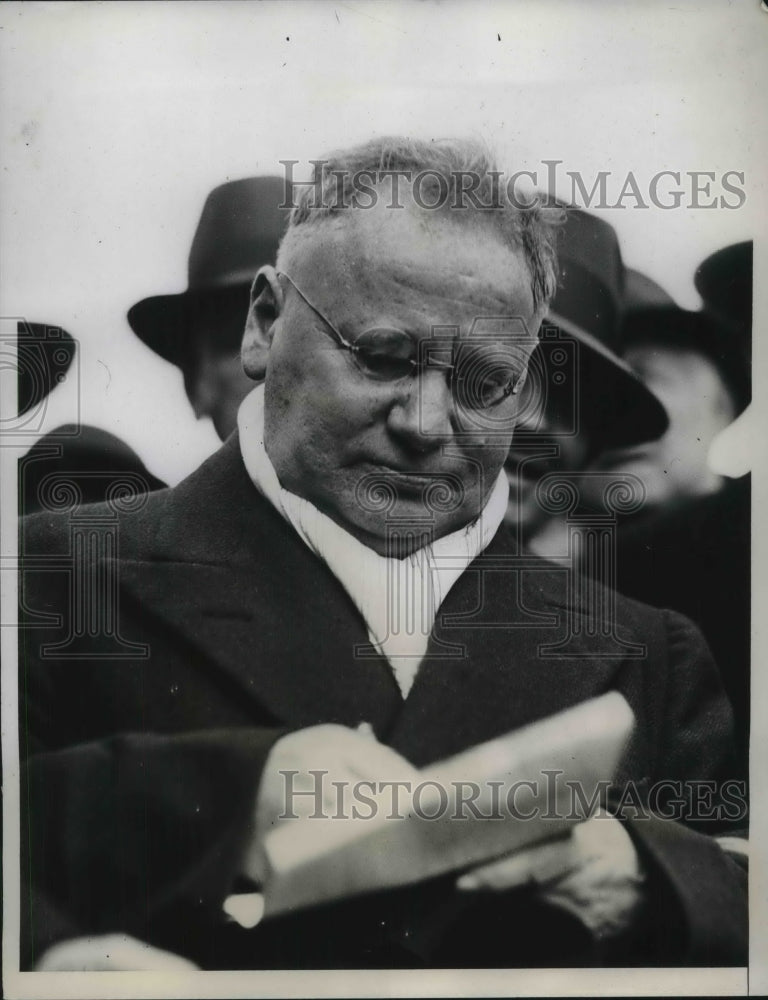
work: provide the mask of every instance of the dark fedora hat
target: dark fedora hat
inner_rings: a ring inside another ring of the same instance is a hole
[[[125,442],[104,429],[87,425],[67,424],[58,427],[37,440],[19,463],[20,508],[24,514],[45,508],[46,479],[50,485],[65,476],[80,497],[78,503],[94,503],[108,500],[110,486],[122,481],[126,489],[137,492],[151,491],[165,487],[164,483],[148,471],[138,454]]]
[[[566,207],[566,220],[559,234],[558,253],[559,271],[558,286],[545,321],[545,327],[552,326],[572,337],[579,346],[581,397],[587,405],[581,407],[583,419],[589,419],[593,435],[599,448],[624,446],[658,438],[668,428],[668,417],[663,405],[622,359],[621,326],[625,271],[615,230],[608,223],[579,209]]]
[[[233,314],[241,303],[244,326],[250,285],[256,272],[262,265],[274,263],[279,243],[287,226],[289,209],[280,207],[286,203],[286,182],[278,176],[262,176],[232,181],[215,188],[207,197],[192,244],[188,262],[188,288],[183,293],[148,297],[131,307],[128,313],[129,324],[138,337],[160,356],[181,366],[189,349],[190,321],[204,305],[219,305],[224,316]],[[221,336],[228,335],[222,324]]]
[[[55,325],[19,320],[17,324],[17,366],[18,412],[21,416],[39,405],[56,386],[63,381],[76,353],[77,342],[67,331]]]

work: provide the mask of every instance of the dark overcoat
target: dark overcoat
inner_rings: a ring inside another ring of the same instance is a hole
[[[636,729],[617,776],[618,789],[631,780],[641,796],[658,781],[719,781],[729,778],[730,710],[702,636],[686,619],[602,592],[584,592],[562,567],[515,554],[502,532],[460,578],[441,607],[424,662],[404,702],[387,661],[371,652],[364,622],[340,583],[257,491],[246,475],[236,436],[176,489],[74,511],[36,514],[22,526],[23,629],[19,632],[23,826],[23,960],[31,964],[52,941],[77,934],[122,930],[215,968],[625,964],[740,964],[745,961],[746,894],[743,870],[710,836],[724,826],[711,815],[698,824],[630,814],[626,822],[647,871],[650,905],[634,935],[606,950],[575,919],[541,904],[529,888],[494,896],[458,894],[451,878],[265,922],[249,932],[228,921],[221,908],[225,896],[245,888],[239,867],[251,830],[260,771],[275,740],[290,730],[330,722],[353,726],[368,720],[380,739],[420,767],[610,690],[622,691],[636,715]]]

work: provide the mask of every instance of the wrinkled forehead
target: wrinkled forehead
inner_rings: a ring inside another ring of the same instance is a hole
[[[530,273],[522,250],[507,246],[489,221],[470,215],[458,220],[445,212],[439,214],[378,204],[370,210],[350,209],[330,220],[312,224],[298,246],[291,265],[304,282],[311,285],[327,307],[348,313],[371,307],[412,312],[430,312],[447,320],[452,314],[519,317],[535,328]]]

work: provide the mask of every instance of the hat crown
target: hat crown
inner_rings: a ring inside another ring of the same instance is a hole
[[[558,251],[559,267],[558,287],[549,309],[549,321],[575,340],[580,350],[580,376],[588,390],[589,406],[600,414],[599,433],[602,447],[632,444],[657,438],[668,426],[667,415],[661,403],[630,369],[622,359],[621,325],[625,272],[617,236],[612,226],[602,220],[579,209],[566,207],[566,220],[561,232]],[[583,419],[587,411],[582,409],[579,417]]]
[[[566,221],[560,232],[558,251],[559,271],[557,289],[550,308],[555,317],[566,320],[572,326],[584,331],[597,339],[609,350],[620,354],[619,325],[624,282],[624,268],[617,236],[611,225],[579,209],[566,208]]]
[[[188,283],[190,291],[222,288],[250,282],[259,268],[265,264],[274,263],[279,243],[287,227],[289,209],[279,207],[286,204],[286,185],[282,177],[266,176],[232,181],[215,188],[207,197],[193,241],[188,262]]]

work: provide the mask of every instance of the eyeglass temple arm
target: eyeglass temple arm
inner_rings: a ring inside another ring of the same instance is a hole
[[[330,329],[335,337],[341,345],[348,350],[355,352],[357,351],[355,345],[347,340],[330,320],[326,316],[306,295],[290,276],[285,272],[277,272],[279,276],[285,277],[306,304]]]

